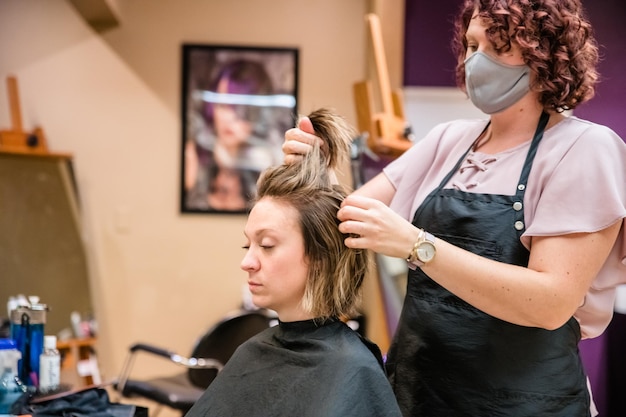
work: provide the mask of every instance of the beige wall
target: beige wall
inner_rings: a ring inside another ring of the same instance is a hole
[[[178,211],[180,159],[180,44],[186,42],[300,47],[299,111],[304,114],[319,106],[333,106],[355,123],[355,112],[352,100],[352,84],[365,78],[367,40],[363,17],[373,4],[365,0],[117,0],[120,26],[102,34],[95,33],[66,0],[0,0],[0,97],[6,103],[5,77],[12,74],[18,77],[25,130],[42,125],[52,151],[72,152],[81,196],[85,240],[88,251],[95,308],[100,327],[99,354],[104,379],[117,375],[128,345],[136,341],[149,341],[186,352],[200,332],[227,312],[239,305],[245,276],[239,268],[242,251],[244,216],[182,215]],[[11,120],[4,104],[0,108],[0,128],[8,128]],[[146,375],[160,371],[157,367],[142,370]]]

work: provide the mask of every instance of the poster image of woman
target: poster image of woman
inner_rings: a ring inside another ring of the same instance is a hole
[[[256,182],[261,171],[268,167],[282,163],[282,152],[281,148],[284,131],[289,128],[297,114],[296,107],[297,49],[269,49],[183,45],[183,118],[184,122],[182,161],[181,212],[222,212],[245,213],[256,194]]]

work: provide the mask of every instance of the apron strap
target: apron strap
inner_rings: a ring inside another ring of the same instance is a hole
[[[542,139],[545,128],[550,118],[547,112],[543,111],[540,118],[528,152],[526,158],[518,183],[516,194],[518,196],[523,196],[536,153],[539,143]]]

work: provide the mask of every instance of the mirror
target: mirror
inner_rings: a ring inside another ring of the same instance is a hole
[[[34,155],[0,152],[0,300],[5,306],[10,296],[21,294],[40,296],[40,301],[49,307],[44,333],[57,335],[62,329],[71,328],[70,316],[73,311],[77,311],[84,317],[92,313],[87,264],[80,222],[77,189],[73,173],[72,158],[67,155]],[[0,317],[8,317],[7,307],[0,309]]]

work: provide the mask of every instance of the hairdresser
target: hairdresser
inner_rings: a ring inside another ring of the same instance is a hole
[[[455,23],[458,84],[476,106],[489,116],[484,119],[457,120],[435,126],[425,137],[345,200],[338,214],[341,232],[352,235],[344,241],[349,248],[366,248],[388,256],[407,259],[409,267],[407,293],[386,365],[395,394],[404,416],[590,416],[593,407],[578,349],[579,340],[600,335],[611,319],[616,284],[626,282],[626,144],[610,128],[572,116],[567,112],[593,97],[597,74],[598,49],[580,0],[465,0]],[[288,130],[283,148],[286,162],[298,160],[319,138],[305,119],[297,129]]]

